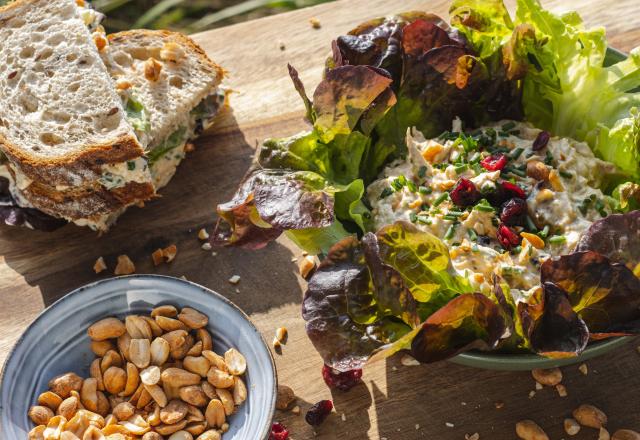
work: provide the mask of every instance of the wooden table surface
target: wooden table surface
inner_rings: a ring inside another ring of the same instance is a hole
[[[637,340],[616,352],[588,362],[589,374],[583,377],[575,366],[564,369],[568,397],[560,398],[554,389],[545,389],[529,397],[535,385],[529,373],[484,371],[445,363],[404,368],[396,358],[365,368],[364,383],[347,393],[329,391],[320,377],[322,362],[305,335],[299,307],[304,286],[294,260],[300,253],[284,238],[257,252],[223,248],[214,255],[201,249],[196,234],[199,228],[213,226],[215,205],[228,199],[248,166],[256,144],[266,137],[290,135],[306,127],[302,120],[303,106],[287,77],[286,63],[293,63],[310,91],[320,79],[323,62],[333,38],[365,19],[409,9],[425,9],[447,16],[447,0],[346,0],[215,30],[194,36],[210,55],[229,71],[228,85],[238,92],[232,98],[233,109],[213,131],[206,133],[159,200],[149,203],[145,209],[131,209],[110,233],[100,238],[87,229],[68,226],[52,234],[0,226],[0,366],[24,328],[47,306],[74,288],[98,279],[91,269],[96,258],[103,255],[112,272],[117,254],[129,254],[140,272],[184,276],[224,294],[249,313],[269,342],[278,326],[286,326],[291,333],[282,355],[276,355],[280,382],[294,388],[302,409],[321,399],[333,398],[337,412],[316,431],[319,439],[464,439],[466,434],[479,433],[481,439],[514,439],[514,423],[525,418],[535,419],[553,439],[563,438],[562,422],[579,403],[593,403],[608,414],[612,431],[622,427],[640,430],[640,355],[636,350]],[[555,10],[577,9],[589,25],[606,25],[612,45],[626,51],[640,44],[640,23],[637,0],[552,0],[544,3]],[[314,438],[314,433],[301,416],[279,412],[275,418],[287,424],[294,440]],[[174,243],[178,246],[178,256],[172,264],[154,268],[149,254],[156,248]],[[596,431],[583,428],[577,439],[597,439]],[[308,19],[316,16],[323,26],[312,30]],[[227,281],[235,273],[242,277],[237,287]],[[505,403],[501,409],[496,409],[496,402]]]

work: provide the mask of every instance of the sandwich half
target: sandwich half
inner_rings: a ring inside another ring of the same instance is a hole
[[[88,45],[87,51],[99,57],[93,60],[107,76],[105,89],[108,89],[110,102],[114,101],[128,135],[136,144],[136,155],[123,161],[103,163],[100,168],[82,180],[58,182],[48,187],[46,192],[41,192],[41,182],[46,180],[23,175],[21,159],[7,151],[9,163],[4,173],[0,170],[0,176],[9,174],[13,202],[21,206],[36,208],[51,216],[63,218],[99,231],[106,231],[130,205],[142,203],[154,195],[155,191],[167,184],[186,152],[188,142],[210,126],[225,101],[225,93],[218,88],[224,71],[209,59],[201,48],[188,37],[175,32],[138,30],[119,33],[105,37],[99,22],[100,15],[89,9],[75,6],[75,20],[84,30],[77,29],[79,40]],[[123,202],[106,204],[97,209],[72,210],[66,208],[82,205],[83,197],[88,197],[89,190],[96,209],[95,199],[105,199],[105,194],[121,196]],[[72,107],[78,104],[83,95],[72,94],[67,97]],[[63,174],[67,171],[54,164],[49,164],[50,173]],[[73,0],[55,0],[46,3],[73,4]],[[88,78],[91,88],[96,89],[94,79]],[[33,5],[40,2],[24,0],[21,3]],[[5,151],[4,143],[0,136],[0,147]],[[90,109],[98,108],[83,100]],[[141,184],[145,187],[144,194],[138,190]],[[81,119],[88,115],[78,112]],[[75,68],[69,68],[73,73],[78,74]],[[59,132],[66,133],[66,126]]]
[[[0,148],[4,156],[3,176],[12,181],[12,192],[19,203],[53,216],[76,222],[91,221],[105,215],[151,198],[155,192],[150,173],[144,167],[144,149],[127,119],[124,107],[78,8],[73,0],[19,0],[0,8],[0,139]],[[113,188],[103,186],[100,181],[106,173],[121,175],[124,184]],[[129,172],[130,163],[142,164],[135,172]]]

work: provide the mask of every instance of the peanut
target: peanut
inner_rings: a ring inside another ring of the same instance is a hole
[[[195,436],[202,434],[207,428],[207,422],[205,421],[201,421],[199,422],[194,422],[190,423],[185,427],[185,431],[186,431]]]
[[[182,321],[175,319],[163,316],[156,316],[155,319],[157,325],[165,331],[169,332],[177,330],[187,330],[186,325]]]
[[[229,373],[236,375],[241,375],[245,373],[246,369],[246,360],[242,354],[234,348],[231,348],[225,352],[224,359],[228,369]]]
[[[168,440],[193,440],[193,438],[192,434],[187,431],[183,430],[174,433],[170,436]]]
[[[187,356],[197,357],[201,356],[202,352],[202,348],[203,344],[202,341],[197,341],[191,348],[187,353]]]
[[[163,61],[167,61],[177,63],[185,56],[184,51],[177,43],[171,42],[166,42],[163,46],[160,52],[160,57]]]
[[[130,396],[135,393],[138,388],[139,384],[139,380],[138,369],[133,363],[129,362],[126,364],[127,378],[126,384],[124,390],[120,394],[120,396]]]
[[[222,402],[224,409],[225,413],[227,416],[231,415],[234,411],[234,401],[232,393],[226,389],[216,389],[216,392],[220,401]]]
[[[178,319],[191,329],[197,329],[205,327],[208,323],[208,317],[194,309],[188,307],[184,307],[178,317]]]
[[[276,408],[280,410],[286,410],[291,404],[295,399],[295,394],[292,388],[288,386],[284,385],[278,385],[277,389],[276,404]]]
[[[143,384],[148,385],[156,385],[160,382],[161,372],[160,368],[157,366],[150,366],[140,372],[140,378]]]
[[[564,420],[564,429],[567,434],[571,436],[575,435],[580,431],[581,427],[579,423],[574,419],[570,418],[568,418]]]
[[[625,429],[621,429],[616,431],[611,438],[613,440],[640,440],[640,433],[639,433],[635,431]]]
[[[38,404],[45,406],[49,408],[55,412],[63,400],[60,396],[50,391],[47,391],[41,394],[40,394],[37,400]]]
[[[214,430],[209,430],[205,432],[198,436],[196,440],[221,440],[221,435],[218,431]]]
[[[224,407],[221,401],[217,399],[212,399],[209,403],[206,409],[205,414],[206,419],[209,426],[216,427],[220,428],[225,422],[225,414]]]
[[[150,340],[145,338],[146,339],[132,339],[130,343],[129,352],[130,357],[132,362],[140,369],[144,369],[149,365],[151,360],[150,345]]]
[[[524,420],[516,423],[516,433],[520,439],[525,440],[549,440],[549,438],[545,432],[536,423],[531,420]]]
[[[210,384],[217,388],[228,388],[233,386],[233,377],[227,373],[214,367],[211,367],[207,375],[207,379]]]
[[[111,366],[117,366],[119,367],[123,365],[123,361],[121,356],[115,350],[109,350],[101,360],[100,364],[100,368],[103,373]]]
[[[189,385],[191,386],[181,387],[179,391],[179,397],[185,402],[192,405],[199,407],[206,405],[208,402],[207,396],[204,391],[202,387],[198,385]]]
[[[183,368],[193,373],[198,374],[202,377],[207,377],[207,374],[211,366],[210,362],[204,357],[200,356],[198,357],[186,356],[183,360]]]
[[[588,404],[581,405],[573,411],[573,416],[581,425],[597,429],[599,429],[606,425],[608,420],[606,415],[600,410],[596,407]]]
[[[200,383],[201,379],[199,375],[192,373],[182,369],[170,367],[163,371],[161,375],[162,382],[172,386],[179,387],[191,385],[196,385]]]
[[[171,400],[160,412],[160,418],[163,423],[170,425],[177,423],[182,420],[186,417],[189,410],[188,406],[183,402],[179,400]]]
[[[202,355],[210,362],[212,366],[222,371],[227,371],[227,366],[224,358],[216,353],[212,351],[208,350],[203,350]]]
[[[153,334],[149,325],[147,321],[141,317],[136,315],[130,315],[125,318],[125,325],[128,333],[132,339],[153,339]]]
[[[170,350],[171,350],[169,342],[165,338],[159,337],[152,342],[150,346],[151,364],[158,366],[163,365],[167,360],[170,354]]]
[[[540,181],[544,181],[548,180],[549,176],[549,168],[542,162],[538,160],[530,160],[526,166],[526,172],[527,176]]]
[[[535,369],[531,372],[534,379],[538,382],[544,385],[549,386],[555,386],[559,384],[562,380],[562,373],[560,369],[556,368],[550,369]]]
[[[52,417],[54,417],[54,412],[50,408],[43,406],[33,406],[29,409],[28,414],[29,418],[37,425],[47,425]]]
[[[127,420],[134,415],[135,411],[135,407],[131,403],[127,402],[122,402],[113,408],[112,414],[120,421]]]
[[[82,405],[87,409],[92,412],[98,412],[97,380],[94,378],[88,378],[84,380],[80,393]]]
[[[127,380],[127,376],[126,372],[122,369],[115,366],[111,366],[105,371],[103,375],[104,388],[110,393],[115,395],[119,393],[125,389],[126,384]]]
[[[91,349],[93,353],[100,357],[104,356],[109,350],[115,350],[114,343],[109,340],[102,341],[91,341]]]
[[[168,401],[167,397],[162,388],[158,385],[148,385],[144,385],[146,391],[161,408],[167,406]]]
[[[233,396],[233,400],[236,406],[240,406],[246,400],[247,396],[247,391],[246,386],[243,380],[239,376],[234,376]]]
[[[162,424],[155,427],[156,432],[157,432],[162,435],[170,435],[185,428],[187,424],[187,420],[183,420],[175,424],[171,425]]]
[[[49,381],[48,385],[51,391],[64,399],[70,396],[72,390],[78,391],[82,388],[83,380],[77,374],[73,373],[66,373],[56,377]]]
[[[76,412],[79,408],[80,403],[77,397],[71,396],[64,400],[60,405],[57,411],[57,414],[62,416],[69,420],[74,416]]]
[[[171,318],[176,316],[178,315],[178,311],[177,310],[174,306],[170,305],[163,305],[157,307],[153,309],[150,315],[152,318],[156,318],[158,316],[162,316]]]
[[[208,350],[209,351],[213,350],[213,341],[210,333],[205,329],[201,328],[196,331],[196,338],[197,340],[202,342],[202,351]]]

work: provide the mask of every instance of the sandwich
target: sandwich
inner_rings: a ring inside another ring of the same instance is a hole
[[[104,233],[130,205],[142,205],[170,180],[184,155],[188,142],[210,126],[225,100],[225,94],[218,88],[224,72],[188,37],[173,32],[137,30],[106,36],[99,22],[104,17],[81,2],[70,0],[19,0],[0,8],[0,33],[3,43],[0,53],[0,99],[3,110],[0,115],[0,214],[8,224],[20,224],[42,229],[51,229],[69,221]]]

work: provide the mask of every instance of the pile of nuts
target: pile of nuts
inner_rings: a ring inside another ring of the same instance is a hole
[[[232,348],[222,356],[214,352],[212,336],[207,329],[208,317],[194,309],[186,307],[179,311],[172,305],[163,305],[153,309],[150,316],[130,315],[123,321],[112,317],[100,320],[89,327],[88,334],[91,340],[91,348],[97,357],[91,364],[89,378],[83,379],[74,373],[67,373],[53,378],[49,383],[50,390],[39,395],[37,405],[30,408],[28,415],[37,426],[30,431],[28,438],[34,440],[130,440],[134,439],[151,440],[220,440],[229,427],[226,419],[247,399],[247,389],[242,377],[246,370],[246,360],[240,352]]]

